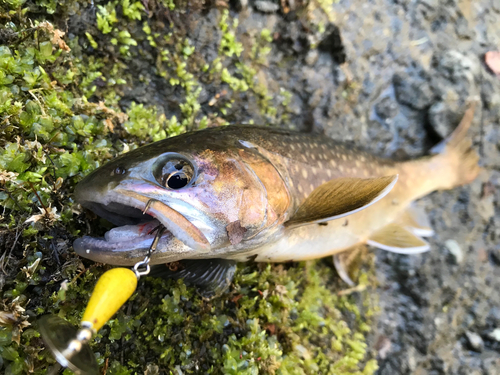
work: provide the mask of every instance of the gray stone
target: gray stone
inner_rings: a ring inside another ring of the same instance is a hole
[[[455,260],[457,264],[462,263],[462,262],[464,258],[463,252],[460,246],[456,240],[450,239],[445,242],[445,246],[454,257]]]
[[[394,118],[399,112],[399,107],[397,103],[389,97],[387,96],[378,101],[375,106],[375,111],[376,113],[380,118],[385,120]]]
[[[478,352],[479,352],[483,351],[484,347],[484,342],[480,335],[476,333],[471,331],[466,331],[465,335],[469,344],[471,348],[472,349]]]
[[[393,78],[393,82],[398,102],[417,110],[423,109],[429,106],[433,100],[433,93],[428,82],[420,78],[414,78],[404,73],[396,73]]]

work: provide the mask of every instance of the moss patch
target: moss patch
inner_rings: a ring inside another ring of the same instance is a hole
[[[240,121],[249,121],[254,115],[276,124],[286,122],[290,96],[283,87],[272,93],[258,76],[272,47],[272,33],[265,28],[244,46],[237,36],[238,20],[227,10],[220,11],[216,25],[219,42],[214,59],[209,59],[194,47],[186,27],[192,20],[186,14],[187,5],[174,2],[149,2],[149,10],[143,3],[126,0],[103,3],[40,1],[9,1],[0,11],[0,18],[6,25],[0,29],[0,200],[0,371],[7,374],[44,373],[56,363],[44,346],[37,331],[36,316],[47,313],[56,314],[77,325],[96,280],[108,267],[81,260],[71,250],[71,241],[89,230],[96,233],[108,224],[86,215],[72,200],[73,187],[88,173],[113,157],[143,144],[194,129]],[[329,262],[319,261],[290,265],[243,265],[239,267],[234,283],[226,294],[206,301],[181,282],[142,279],[138,291],[98,335],[92,346],[106,374],[160,373],[293,374],[334,373],[372,374],[377,367],[364,345],[376,303],[368,290],[346,296],[337,296],[340,285]],[[169,92],[173,102],[162,106],[150,96],[130,95],[130,90],[151,83]],[[233,104],[256,102],[256,112],[236,114]],[[364,284],[373,285],[372,274],[370,270],[361,278]]]

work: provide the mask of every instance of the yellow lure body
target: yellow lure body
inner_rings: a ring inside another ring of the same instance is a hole
[[[93,330],[97,331],[104,325],[133,294],[137,285],[137,276],[132,270],[125,268],[114,268],[102,274],[96,285],[89,301],[82,319],[82,325],[86,325]]]

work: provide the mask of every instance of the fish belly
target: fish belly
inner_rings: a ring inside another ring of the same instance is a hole
[[[296,228],[291,230],[284,236],[274,243],[264,245],[253,252],[256,256],[255,261],[262,262],[281,262],[306,260],[320,258],[340,252],[345,249],[349,248],[362,241],[362,238],[351,231],[344,229],[336,224],[336,229],[332,228],[334,222],[329,222],[327,226],[317,224]]]
[[[264,245],[253,251],[253,255],[256,256],[255,261],[264,262],[275,262],[298,261],[320,258],[341,252],[361,243],[365,243],[373,233],[395,221],[411,201],[402,204],[394,204],[394,193],[364,210],[346,217],[319,224],[306,225],[288,230],[277,241]]]

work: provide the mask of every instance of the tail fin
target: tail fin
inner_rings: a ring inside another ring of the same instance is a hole
[[[473,121],[476,103],[472,102],[466,111],[459,125],[450,136],[434,147],[430,152],[438,154],[435,157],[443,167],[444,167],[453,173],[446,173],[443,177],[441,189],[449,189],[458,186],[470,183],[477,177],[481,169],[478,164],[479,156],[472,147],[472,141],[467,135],[468,130]]]

